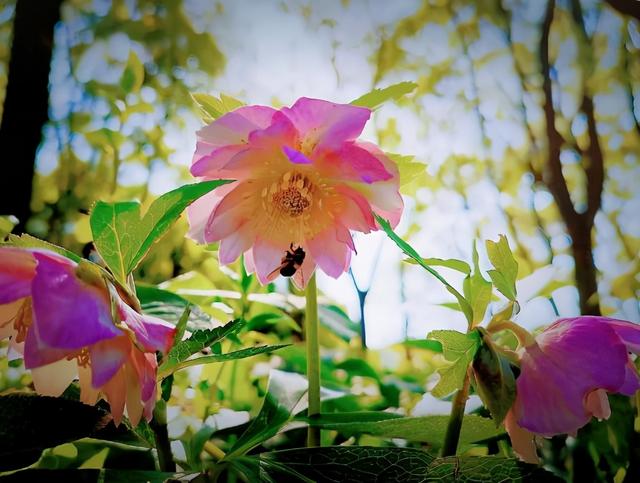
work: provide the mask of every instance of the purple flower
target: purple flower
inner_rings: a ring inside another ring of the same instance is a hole
[[[137,313],[118,294],[90,265],[84,266],[48,250],[34,250],[11,247],[0,247],[0,339],[10,337],[12,350],[24,355],[25,367],[31,371],[36,391],[44,395],[59,396],[74,378],[79,378],[82,401],[93,405],[102,394],[109,401],[115,422],[119,423],[126,407],[129,418],[135,426],[143,414],[150,420],[156,400],[156,350],[167,352],[172,342],[175,328],[162,320]]]
[[[583,316],[558,320],[535,338],[535,342],[524,348],[521,357],[521,371],[517,381],[517,397],[505,422],[515,450],[526,460],[536,461],[533,434],[548,437],[559,434],[576,434],[577,430],[588,423],[593,416],[599,419],[607,419],[611,412],[606,393],[618,393],[631,396],[640,388],[640,379],[628,352],[640,353],[640,325],[625,321],[595,316]]]

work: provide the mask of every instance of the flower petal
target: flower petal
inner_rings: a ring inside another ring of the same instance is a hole
[[[190,227],[188,234],[190,238],[199,243],[203,244],[208,242],[205,238],[205,229],[213,212],[222,199],[237,186],[237,183],[230,183],[219,187],[203,196],[192,203],[187,209],[187,215]]]
[[[13,335],[17,332],[14,327],[14,320],[20,308],[25,300],[23,297],[22,299],[18,299],[12,302],[0,305],[0,340]]]
[[[123,366],[127,360],[131,347],[131,343],[126,335],[121,336],[108,340],[99,342],[93,345],[89,349],[92,373],[92,384],[93,388],[98,389],[106,385]]]
[[[305,289],[307,284],[316,268],[316,263],[312,256],[308,253],[307,253],[304,261],[300,268],[295,273],[292,278],[296,286],[301,290]]]
[[[287,246],[278,246],[263,238],[258,237],[252,249],[252,257],[255,267],[256,275],[262,284],[266,284],[275,277],[269,278],[269,276],[276,268],[280,266],[282,258],[289,247]]]
[[[302,153],[298,151],[287,146],[282,147],[284,153],[291,162],[291,163],[296,164],[309,165],[314,163]]]
[[[255,181],[245,181],[235,186],[216,207],[207,224],[204,231],[206,241],[218,241],[228,236],[236,231],[245,223],[254,217],[259,202],[260,190]]]
[[[588,412],[599,420],[607,420],[611,415],[611,410],[606,391],[602,389],[597,389],[587,394],[585,402],[585,407]]]
[[[115,426],[118,426],[121,422],[124,411],[126,398],[126,389],[127,389],[125,372],[123,367],[102,387],[102,392],[104,393],[109,403]]]
[[[32,280],[35,275],[36,265],[36,261],[32,253],[26,250],[10,247],[0,247],[0,304],[5,304],[30,295],[31,293],[31,284]]]
[[[75,276],[74,264],[68,260],[43,253],[34,253],[38,263],[36,273],[32,283],[34,325],[37,324],[38,338],[47,345],[53,348],[68,349],[79,349],[97,342],[117,336],[121,333],[112,322],[110,304],[106,291],[84,283]]]
[[[199,139],[213,146],[219,146],[246,143],[251,132],[257,129],[264,129],[269,125],[276,110],[270,107],[262,106],[244,106],[225,114],[197,132]]]
[[[175,326],[159,318],[147,315],[142,315],[138,313],[122,301],[118,301],[118,307],[120,316],[125,324],[134,332],[137,342],[141,344],[145,349],[151,352],[160,351],[166,354],[172,344],[175,332]]]
[[[510,409],[504,421],[506,431],[509,435],[513,449],[524,462],[535,464],[539,464],[540,461],[536,451],[536,447],[534,439],[534,434],[526,430],[518,425],[516,419],[514,412]]]
[[[280,111],[292,121],[303,140],[303,144],[321,150],[334,149],[344,142],[352,140],[359,136],[371,114],[371,109],[345,104],[337,104],[322,100],[303,97],[296,101],[291,108],[284,108]]]
[[[310,253],[314,258],[319,267],[328,275],[334,278],[337,278],[348,269],[351,256],[351,250],[348,245],[338,240],[335,229],[331,228],[319,234],[307,242]]]
[[[73,380],[77,377],[78,369],[77,364],[75,359],[70,360],[62,359],[55,362],[39,367],[31,369],[32,378],[36,392],[42,395],[56,397],[60,396]]]

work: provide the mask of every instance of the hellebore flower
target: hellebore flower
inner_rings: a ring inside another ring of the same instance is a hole
[[[199,199],[188,208],[191,238],[201,243],[220,241],[219,261],[228,265],[245,252],[248,270],[256,272],[260,282],[266,283],[275,277],[286,253],[301,248],[305,254],[304,260],[294,276],[297,286],[304,287],[317,265],[335,279],[348,269],[351,253],[355,250],[350,231],[369,232],[378,228],[372,210],[396,225],[403,209],[397,166],[374,144],[356,141],[371,114],[371,109],[301,97],[291,108],[274,109],[262,106],[241,107],[224,115],[198,131],[198,141],[191,169],[192,175],[204,180],[227,179],[237,180]]]
[[[36,391],[44,395],[59,396],[74,378],[79,377],[82,402],[94,405],[101,393],[108,400],[115,423],[119,425],[126,406],[128,417],[134,425],[138,423],[143,413],[149,421],[156,401],[156,350],[167,352],[173,339],[174,327],[160,319],[139,314],[123,301],[113,286],[108,285],[99,274],[56,253],[47,250],[0,247],[0,338],[11,337],[11,348],[23,354],[25,367],[31,371]]]
[[[533,439],[535,435],[548,437],[559,434],[576,434],[577,430],[588,423],[593,415],[599,419],[607,419],[611,413],[607,393],[618,393],[631,396],[640,388],[640,379],[628,352],[640,353],[640,325],[625,321],[595,316],[583,316],[558,320],[535,338],[535,342],[525,347],[521,356],[521,371],[517,381],[517,394],[516,399],[505,421],[505,426],[510,435],[514,449],[527,461],[536,462],[537,458]]]

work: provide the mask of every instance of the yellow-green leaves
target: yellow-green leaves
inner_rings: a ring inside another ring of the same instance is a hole
[[[487,252],[489,259],[495,268],[495,270],[489,270],[488,273],[497,289],[506,297],[510,300],[516,301],[516,287],[515,283],[518,272],[518,265],[509,246],[507,239],[504,235],[500,235],[499,241],[495,242],[487,239],[486,246]]]
[[[184,209],[193,201],[216,188],[229,182],[227,179],[186,185],[164,194],[153,202],[142,218],[140,211],[140,204],[136,202],[122,202],[110,203],[98,201],[93,208],[90,219],[90,224],[96,248],[118,281],[126,286],[128,276],[136,267],[156,240],[162,236],[178,218]]]
[[[472,254],[474,269],[473,274],[468,274],[463,283],[463,292],[466,298],[469,302],[472,308],[473,317],[472,322],[474,326],[482,322],[488,305],[491,299],[492,291],[492,284],[483,278],[479,266],[479,258],[475,243],[474,242]]]
[[[416,89],[418,85],[415,82],[405,81],[383,88],[375,89],[352,101],[351,104],[357,106],[366,107],[370,109],[375,109],[379,107],[384,103],[390,100],[396,100],[410,93]]]
[[[144,81],[144,66],[133,50],[130,51],[128,60],[120,80],[120,86],[127,95],[132,92],[136,92],[141,88]]]
[[[244,105],[245,104],[241,101],[225,94],[220,94],[220,98],[216,98],[215,96],[203,93],[192,93],[191,96],[195,102],[199,109],[199,114],[202,120],[207,124],[227,113]]]
[[[462,388],[464,379],[469,366],[473,360],[480,343],[480,338],[477,331],[473,331],[467,334],[452,330],[437,330],[429,333],[427,338],[439,341],[442,345],[444,358],[453,364],[439,370],[440,380],[431,392],[436,397],[443,397],[457,390]]]

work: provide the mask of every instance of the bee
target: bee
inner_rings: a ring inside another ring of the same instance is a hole
[[[279,274],[285,277],[290,277],[294,275],[304,262],[306,253],[299,245],[295,250],[291,242],[290,249],[286,251],[284,256],[281,260],[281,265],[269,274],[269,278],[274,277],[279,271]]]

